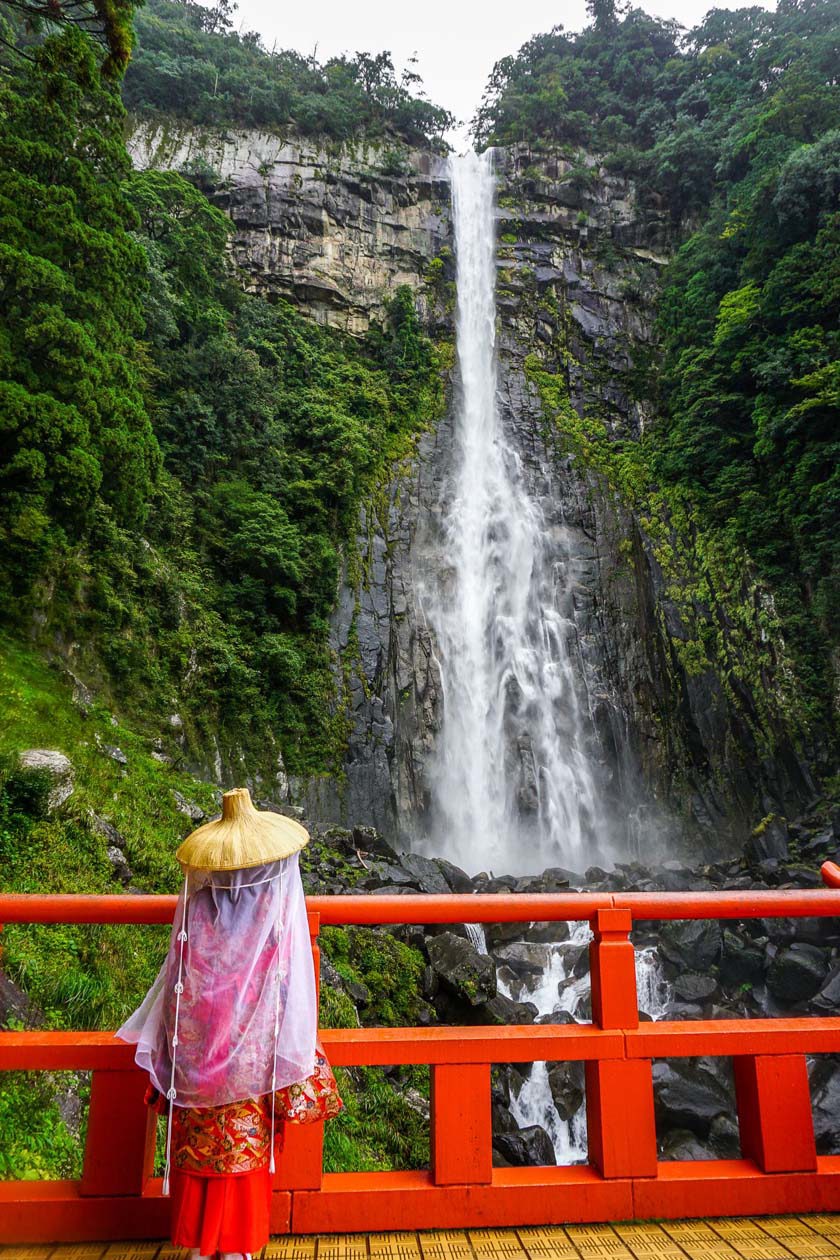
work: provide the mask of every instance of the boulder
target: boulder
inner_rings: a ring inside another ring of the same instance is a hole
[[[510,1166],[529,1166],[556,1165],[556,1159],[552,1142],[548,1134],[541,1126],[533,1125],[512,1133],[500,1134],[494,1137],[493,1147],[507,1162]]]
[[[814,999],[813,1004],[820,1009],[837,1013],[840,1009],[840,964],[836,964],[828,974],[827,978]]]
[[[56,810],[67,801],[74,791],[74,769],[68,757],[59,751],[33,748],[21,752],[18,759],[20,767],[25,770],[38,771],[49,777],[50,785],[46,804],[49,811]]]
[[[677,1129],[668,1133],[662,1145],[660,1152],[660,1160],[665,1161],[704,1160],[713,1158],[713,1153],[698,1139],[697,1135],[689,1130]]]
[[[710,1071],[693,1060],[655,1061],[653,1068],[654,1093],[657,1120],[664,1129],[686,1129],[701,1137],[707,1137],[714,1118],[732,1111],[732,1100],[726,1088]]]
[[[446,932],[426,939],[426,946],[430,964],[445,988],[455,996],[474,1007],[479,1006],[496,996],[496,975],[493,960],[487,955],[480,954],[469,941],[451,932]]]
[[[456,893],[467,894],[473,892],[473,880],[463,870],[445,859],[436,858],[435,863],[452,891]]]
[[[415,884],[419,887],[422,892],[430,894],[447,894],[451,892],[451,888],[438,867],[434,861],[419,854],[408,853],[399,855],[398,860],[403,869],[411,875]]]
[[[689,971],[679,974],[674,981],[673,987],[676,995],[684,1001],[692,1003],[699,1003],[711,999],[717,991],[717,982],[715,978],[707,974]]]
[[[795,942],[788,947],[780,949],[767,971],[767,987],[774,997],[784,1002],[803,1002],[813,997],[821,988],[828,973],[828,962],[825,951],[814,945],[802,942]]]
[[[526,942],[505,945],[495,950],[494,955],[498,963],[506,964],[515,974],[525,979],[542,976],[545,970],[546,964],[545,950],[533,947]]]
[[[352,843],[354,848],[365,854],[372,854],[384,858],[390,863],[397,863],[399,859],[397,852],[375,828],[367,826],[355,826],[352,831]]]
[[[712,1152],[716,1158],[725,1159],[741,1158],[740,1132],[738,1123],[734,1116],[727,1114],[722,1114],[714,1118],[710,1127],[708,1142]]]
[[[818,1154],[833,1154],[840,1151],[840,1059],[836,1056],[820,1056],[815,1062],[811,1076],[811,1089],[813,1108],[814,1130]]]
[[[584,1075],[583,1064],[574,1062],[547,1063],[548,1080],[553,1101],[561,1120],[568,1121],[577,1113],[583,1103],[584,1097]]]
[[[736,987],[746,984],[752,985],[762,982],[764,976],[765,958],[764,951],[739,932],[724,926],[722,935],[723,943],[723,954],[721,962],[721,976],[726,984]]]
[[[659,946],[661,954],[679,968],[699,972],[705,972],[719,961],[722,948],[722,934],[720,922],[714,920],[677,920],[663,923],[659,937]]]
[[[537,1007],[532,1003],[513,1000],[500,993],[497,994],[475,1010],[476,1022],[483,1023],[501,1025],[530,1024],[534,1023],[538,1013]]]

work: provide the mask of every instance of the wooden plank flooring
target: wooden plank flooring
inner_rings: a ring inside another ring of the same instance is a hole
[[[279,1237],[272,1240],[260,1254],[261,1260],[793,1260],[840,1260],[840,1215],[810,1215],[799,1217],[716,1219],[669,1222],[488,1230]],[[52,1244],[0,1246],[0,1260],[186,1260],[189,1252],[161,1242]]]

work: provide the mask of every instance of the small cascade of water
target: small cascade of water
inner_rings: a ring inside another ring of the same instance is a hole
[[[587,1155],[586,1119],[583,1107],[569,1119],[562,1118],[554,1102],[546,1062],[535,1062],[518,1093],[511,1101],[510,1111],[519,1126],[541,1125],[551,1137],[558,1165],[585,1162]],[[591,987],[588,972],[576,978],[571,969],[581,949],[587,947],[592,934],[585,922],[576,925],[567,943],[544,946],[547,956],[543,972],[534,988],[516,996],[537,1005],[539,1016],[562,1010],[576,1017],[581,1004],[588,998]],[[664,976],[655,945],[636,950],[636,972],[639,1010],[655,1021],[665,1016],[672,994],[671,986]],[[507,997],[515,996],[500,976],[499,988]]]
[[[443,712],[431,778],[433,800],[430,851],[446,856],[470,871],[536,872],[559,862],[582,870],[607,851],[608,824],[590,752],[595,743],[574,617],[574,590],[578,578],[565,527],[547,523],[538,499],[530,492],[522,456],[501,422],[497,392],[495,281],[496,267],[493,157],[490,152],[451,159],[457,274],[456,336],[458,363],[458,392],[455,429],[456,463],[443,505],[443,544],[446,566],[443,576],[419,573],[418,587],[423,609],[433,632],[442,684]]]
[[[470,942],[479,954],[488,955],[488,951],[486,941],[485,932],[482,926],[477,923],[466,923],[465,926]]]

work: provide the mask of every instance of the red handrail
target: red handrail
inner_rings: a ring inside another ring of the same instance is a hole
[[[840,1157],[817,1157],[805,1055],[840,1052],[840,1018],[740,1019],[639,1024],[631,927],[635,920],[826,916],[839,913],[840,867],[827,862],[822,869],[827,889],[691,893],[596,893],[310,897],[308,907],[316,961],[318,924],[443,923],[554,920],[589,920],[593,1022],[566,1026],[375,1028],[323,1031],[324,1044],[337,1065],[428,1064],[431,1076],[430,1169],[417,1172],[323,1174],[321,1126],[289,1126],[273,1201],[272,1229],[280,1233],[468,1227],[704,1214],[711,1200],[718,1214],[826,1210],[840,1205]],[[0,1182],[0,1242],[163,1237],[170,1208],[151,1172],[155,1129],[143,1101],[145,1077],[133,1064],[132,1051],[108,1032],[0,1032],[0,1070],[93,1070],[83,1179],[79,1183]],[[548,1058],[585,1062],[589,1163],[586,1167],[494,1169],[491,1155],[490,1064]],[[658,1162],[651,1067],[654,1058],[726,1055],[733,1060],[742,1155],[740,1160]],[[175,897],[0,895],[0,923],[169,923],[176,904]]]
[[[499,894],[391,895],[351,894],[307,897],[308,911],[320,914],[321,925],[356,924],[434,924],[589,920],[600,908],[629,910],[634,920],[731,919],[786,917],[830,917],[839,913],[835,893],[828,888],[808,890],[789,889],[703,892]],[[1,894],[0,899],[0,923],[102,923],[163,924],[172,922],[177,897],[159,895]],[[840,887],[840,867],[827,861],[823,868],[823,877],[833,888]]]

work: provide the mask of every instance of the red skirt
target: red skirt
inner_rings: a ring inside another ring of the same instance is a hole
[[[271,1179],[267,1166],[246,1174],[204,1176],[173,1169],[171,1181],[172,1213],[171,1237],[174,1245],[199,1249],[201,1256],[213,1256],[217,1252],[258,1253],[268,1241],[271,1194]]]

